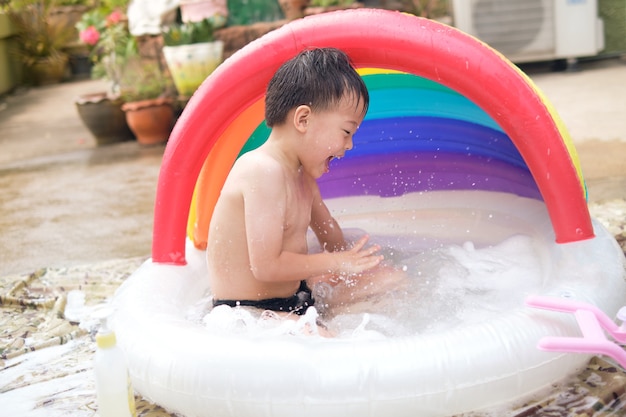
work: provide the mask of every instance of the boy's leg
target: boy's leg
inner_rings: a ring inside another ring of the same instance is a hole
[[[351,304],[361,302],[373,297],[382,296],[390,290],[394,289],[406,282],[406,273],[394,267],[382,265],[362,274],[354,276],[344,277],[333,274],[329,274],[309,279],[307,283],[312,289],[319,285],[323,285],[330,289],[326,295],[325,302],[331,306]]]

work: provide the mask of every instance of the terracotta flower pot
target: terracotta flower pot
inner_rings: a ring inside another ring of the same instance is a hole
[[[126,114],[126,120],[128,125],[135,135],[139,144],[146,145],[153,145],[165,143],[168,139],[172,129],[174,120],[173,100],[170,98],[158,98],[133,102],[128,102],[122,105],[122,109]]]
[[[96,140],[97,145],[101,146],[134,139],[134,136],[128,126],[125,113],[121,109],[121,100],[111,100],[108,96],[106,92],[97,92],[78,96],[75,101],[75,105],[78,113],[83,123],[93,135]]]

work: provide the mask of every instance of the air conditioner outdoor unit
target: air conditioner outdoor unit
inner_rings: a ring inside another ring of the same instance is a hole
[[[602,19],[598,17],[598,9],[597,0],[453,0],[453,8],[454,24],[457,28],[478,38],[500,52],[515,63],[563,59],[573,62],[578,58],[597,55],[604,47],[604,25]]]

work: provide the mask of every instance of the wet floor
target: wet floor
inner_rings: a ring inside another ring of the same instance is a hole
[[[85,150],[27,167],[0,170],[0,187],[3,199],[0,226],[1,239],[0,252],[1,273],[24,272],[45,266],[68,266],[102,260],[145,255],[149,254],[152,229],[152,210],[162,149],[138,149],[135,144],[129,143],[100,151]]]
[[[152,214],[158,174],[164,146],[144,147],[133,141],[97,148],[95,141],[80,120],[73,103],[74,97],[84,92],[97,91],[101,86],[100,82],[89,80],[27,90],[3,98],[0,113],[0,175],[0,275],[27,272],[43,267],[70,266],[105,260],[149,255],[152,235]]]

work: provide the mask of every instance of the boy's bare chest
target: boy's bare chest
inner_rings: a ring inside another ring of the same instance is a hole
[[[309,184],[302,180],[292,182],[287,187],[284,231],[286,232],[290,230],[299,232],[308,228],[311,220],[311,213],[313,197],[313,193]]]

